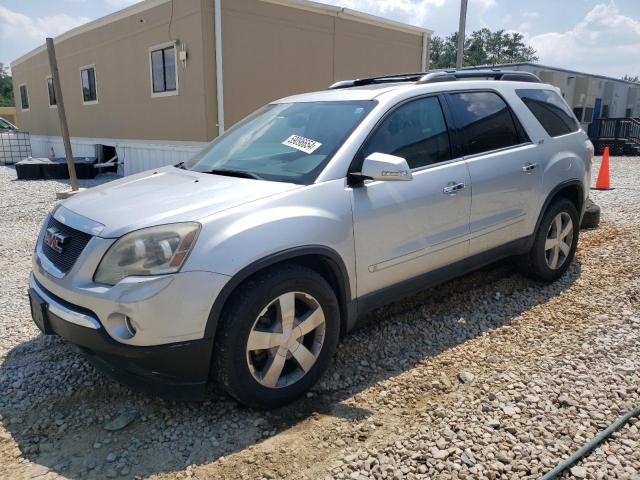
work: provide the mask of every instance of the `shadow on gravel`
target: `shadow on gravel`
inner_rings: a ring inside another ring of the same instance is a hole
[[[264,412],[247,409],[211,390],[211,400],[203,403],[180,403],[149,397],[112,382],[93,370],[81,355],[58,338],[40,337],[20,345],[9,352],[0,368],[0,419],[17,444],[22,456],[32,463],[27,473],[40,474],[48,469],[71,478],[123,478],[181,471],[188,465],[207,463],[265,440],[318,413],[358,421],[372,414],[368,410],[351,406],[343,402],[379,382],[413,368],[416,364],[488,331],[509,323],[525,311],[558,295],[580,277],[580,264],[578,257],[564,277],[551,285],[540,285],[517,274],[509,262],[501,262],[378,310],[368,316],[369,323],[346,337],[339,349],[336,360],[310,398],[306,398],[279,410]],[[104,429],[105,424],[122,414],[135,412],[135,419],[122,430],[111,432]],[[20,456],[8,442],[0,439],[0,452],[5,459]],[[280,439],[295,444],[296,435]]]

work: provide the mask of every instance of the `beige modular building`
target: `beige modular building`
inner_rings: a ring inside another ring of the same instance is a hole
[[[536,74],[543,82],[551,84],[559,88],[563,96],[585,128],[595,120],[603,118],[640,118],[640,84],[606,76],[586,73],[532,63],[514,63],[510,64],[496,65],[495,68],[526,71]]]
[[[64,101],[75,156],[95,156],[96,144],[114,148],[127,174],[181,161],[197,152],[207,142],[257,108],[275,99],[301,92],[323,89],[338,80],[402,72],[424,71],[428,65],[431,31],[383,19],[348,9],[302,0],[147,0],[74,29],[54,38]],[[58,156],[63,150],[46,48],[44,44],[11,63],[19,126],[30,133],[33,156],[47,156],[52,146]]]

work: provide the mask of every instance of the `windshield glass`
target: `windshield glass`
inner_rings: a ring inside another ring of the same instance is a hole
[[[235,172],[245,172],[255,177],[267,180],[306,184],[311,184],[348,136],[373,108],[375,101],[329,101],[322,102],[288,103],[267,105],[250,116],[219,137],[201,152],[185,163],[184,167],[195,171],[206,172],[225,170]]]

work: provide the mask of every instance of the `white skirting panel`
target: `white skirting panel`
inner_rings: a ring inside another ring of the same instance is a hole
[[[95,156],[95,145],[99,144],[111,146],[115,146],[120,161],[125,164],[118,170],[125,175],[130,175],[151,169],[174,164],[188,159],[200,151],[207,144],[203,142],[183,142],[109,139],[97,138],[72,137],[71,142],[74,157]],[[31,135],[31,148],[33,157],[48,157],[52,146],[57,157],[64,157],[64,147],[61,137]]]
[[[56,157],[65,157],[63,142],[61,137],[49,137],[33,135],[30,135],[32,157],[49,157],[50,150],[53,146]],[[92,157],[96,155],[95,150],[95,143],[85,143],[83,139],[74,139],[72,141],[72,148],[74,157],[79,157],[88,156]]]

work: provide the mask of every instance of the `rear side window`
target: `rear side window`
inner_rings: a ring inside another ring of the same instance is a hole
[[[453,93],[448,96],[459,127],[462,129],[467,148],[467,155],[477,154],[508,147],[523,143],[511,113],[505,101],[498,95],[492,92],[469,92],[465,93]]]
[[[383,153],[398,156],[404,158],[412,169],[422,167],[451,159],[450,145],[447,128],[441,107],[437,97],[426,97],[405,103],[396,109],[383,120],[367,143],[364,149],[364,158],[373,153]]]
[[[516,93],[537,119],[550,136],[555,137],[574,132],[579,129],[579,125],[568,106],[556,92],[551,90],[529,89],[518,89]],[[582,114],[582,110],[580,110],[580,117]]]

